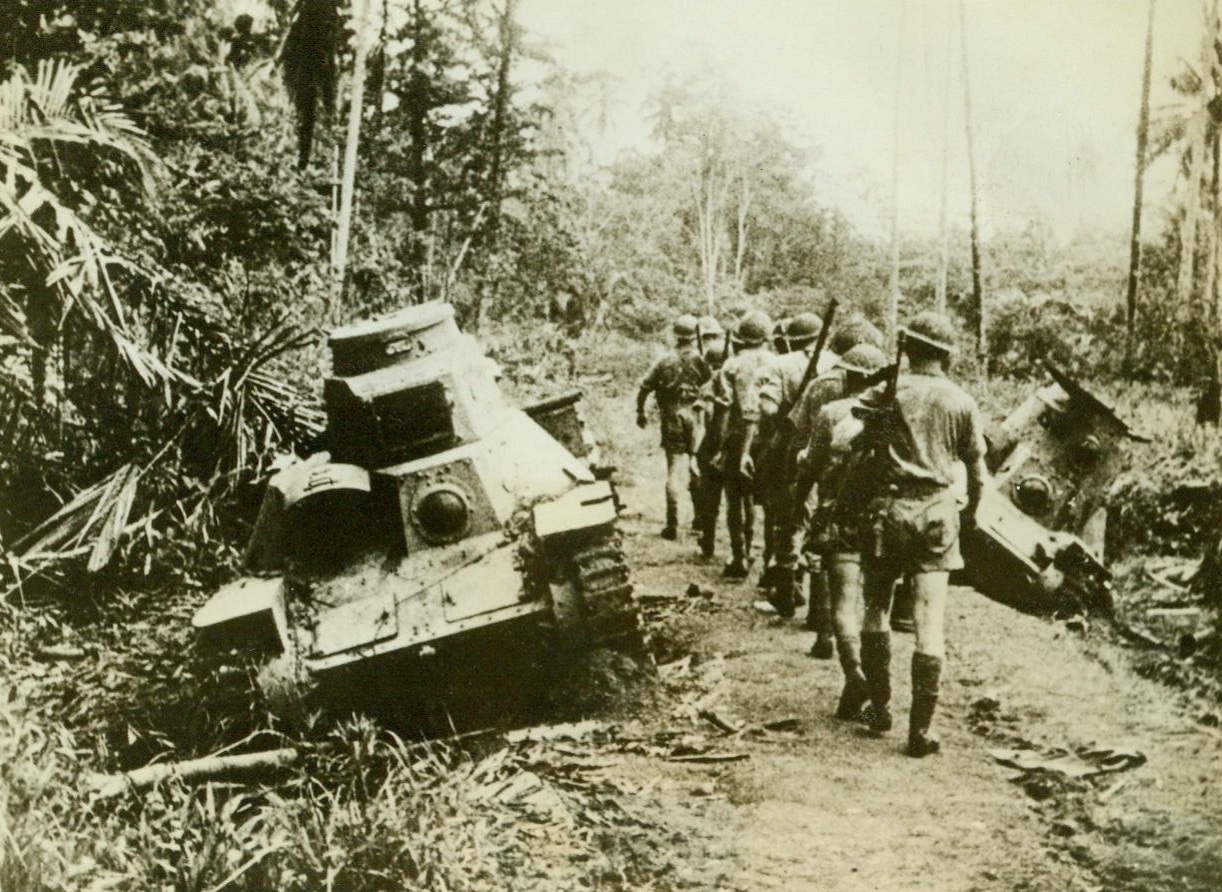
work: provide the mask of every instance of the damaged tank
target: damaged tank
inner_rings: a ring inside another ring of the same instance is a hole
[[[594,449],[572,393],[522,411],[506,403],[499,386],[497,368],[473,338],[458,331],[451,306],[432,302],[337,330],[329,336],[333,375],[323,384],[327,421],[323,451],[292,462],[271,477],[247,552],[247,575],[218,591],[195,614],[193,622],[206,641],[269,657],[261,681],[265,692],[290,682],[348,706],[440,710],[444,721],[530,687],[519,683],[525,666],[546,675],[594,648],[612,648],[640,655],[644,646],[630,575],[616,528],[619,504],[612,482],[591,468]]]
[[[1056,366],[1046,364],[1053,381],[1037,391],[990,433],[987,461],[992,478],[984,493],[977,513],[977,529],[962,542],[968,579],[981,593],[1025,612],[1074,614],[1086,610],[1108,613],[1111,609],[1111,575],[1105,565],[1106,491],[1120,469],[1124,441],[1147,439],[1133,430],[1110,406]]]

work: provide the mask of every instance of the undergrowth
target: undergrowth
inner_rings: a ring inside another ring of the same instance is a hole
[[[273,786],[236,786],[210,782],[194,788],[175,782],[105,800],[84,767],[88,759],[67,728],[29,720],[20,700],[0,706],[0,887],[9,892],[73,889],[172,890],[179,892],[302,890],[502,889],[507,876],[515,877],[515,888],[587,888],[599,878],[622,877],[640,855],[604,816],[591,823],[597,792],[549,789],[552,798],[542,804],[505,795],[526,773],[524,758],[506,757],[505,750],[488,757],[443,744],[409,743],[364,719],[345,722],[314,742],[296,742],[306,758],[290,778]]]

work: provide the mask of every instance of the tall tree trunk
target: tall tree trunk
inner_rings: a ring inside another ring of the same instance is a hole
[[[949,253],[948,216],[950,155],[950,129],[949,125],[952,77],[952,31],[949,25],[953,15],[952,8],[947,5],[946,47],[945,58],[946,68],[944,86],[941,195],[939,219],[939,249],[937,275],[935,286],[935,310],[944,315],[947,311],[947,284]]]
[[[355,54],[343,168],[341,177],[339,214],[336,235],[336,245],[334,257],[332,305],[337,307],[342,297],[346,273],[355,188],[355,180],[363,104],[368,46],[367,34],[369,19],[369,0],[354,0]]]
[[[499,41],[496,90],[493,100],[493,111],[489,141],[490,162],[488,207],[490,212],[486,243],[486,255],[489,268],[483,278],[477,310],[477,327],[482,327],[490,304],[496,299],[498,272],[497,255],[502,220],[504,145],[511,67],[515,45],[514,26],[516,0],[505,0],[503,11],[498,20]]]
[[[890,225],[890,267],[887,321],[887,335],[889,344],[893,347],[897,341],[900,294],[899,259],[898,210],[899,159],[900,103],[903,70],[903,44],[905,13],[905,6],[901,1],[896,50],[896,70],[893,115],[893,138]]]
[[[983,364],[986,375],[988,374],[987,322],[982,283],[982,267],[979,225],[979,194],[974,144],[971,98],[970,73],[966,29],[966,16],[964,0],[959,2],[962,67],[964,95],[965,134],[969,167],[971,208],[970,215],[971,262],[972,270],[972,303],[975,320],[976,353]]]
[[[1177,279],[1177,297],[1182,303],[1186,302],[1196,319],[1203,320],[1196,294],[1195,283],[1198,246],[1198,230],[1202,209],[1202,192],[1207,160],[1211,154],[1209,98],[1211,89],[1209,81],[1215,55],[1212,16],[1206,6],[1200,53],[1202,81],[1199,103],[1189,123],[1187,138],[1187,150],[1190,154],[1184,206],[1184,217],[1180,228],[1181,244],[1180,264]],[[1202,300],[1209,300],[1206,294]]]
[[[413,298],[414,302],[421,302],[428,296],[427,283],[430,260],[428,249],[430,228],[429,177],[427,157],[429,139],[428,117],[431,106],[430,84],[426,68],[429,51],[429,26],[421,0],[414,0],[412,8],[412,48],[409,62],[408,85],[406,101],[409,144],[407,155],[407,179],[412,183],[412,193],[409,215],[411,234],[407,253],[411,269]]]
[[[740,290],[745,290],[745,263],[747,239],[749,226],[749,213],[753,197],[747,172],[745,167],[739,170],[739,197],[736,216],[734,271],[734,275],[737,286]]]
[[[1137,137],[1134,196],[1131,233],[1129,271],[1126,302],[1126,332],[1125,365],[1126,373],[1131,373],[1134,357],[1136,332],[1135,328],[1141,270],[1141,222],[1143,203],[1144,173],[1147,161],[1147,150],[1149,123],[1149,98],[1151,85],[1153,30],[1156,0],[1150,0],[1149,4],[1144,59],[1141,101]]]
[[[718,175],[715,163],[702,160],[696,191],[696,205],[700,262],[708,312],[714,315],[716,308],[716,289],[720,264],[720,222],[723,201],[722,190],[717,181]]]

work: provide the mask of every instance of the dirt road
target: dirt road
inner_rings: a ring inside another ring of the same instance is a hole
[[[1222,809],[1218,805],[1222,734],[1184,714],[1171,690],[1133,675],[1126,655],[1093,630],[1085,638],[1049,621],[1025,617],[966,589],[954,589],[948,615],[948,666],[937,727],[945,752],[920,762],[903,756],[911,637],[895,636],[897,727],[889,739],[875,740],[831,716],[841,681],[837,664],[806,657],[812,637],[795,621],[785,622],[754,610],[755,582],[727,583],[719,578],[720,560],[703,562],[693,541],[665,542],[656,535],[662,523],[661,460],[654,451],[653,436],[619,424],[622,439],[611,445],[625,481],[629,542],[639,590],[648,600],[683,594],[692,582],[713,592],[683,610],[656,608],[655,639],[661,664],[683,659],[673,688],[679,704],[694,702],[747,727],[787,717],[797,720],[782,733],[732,736],[730,748],[748,758],[722,766],[629,761],[626,774],[651,777],[652,808],[674,831],[675,874],[664,885],[740,889],[911,890],[1218,889],[1222,883]],[[1028,777],[1026,785],[1010,781],[1016,772],[997,763],[988,751],[1011,746],[1075,750],[1088,746],[1135,749],[1147,759],[1144,765],[1094,781]],[[682,707],[643,719],[660,727],[694,721]]]

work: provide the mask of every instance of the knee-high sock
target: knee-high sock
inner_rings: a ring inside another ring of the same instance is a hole
[[[891,698],[890,663],[891,653],[891,636],[889,631],[868,631],[861,634],[861,665],[867,684],[871,701],[874,706],[880,708],[888,706]]]
[[[928,736],[938,701],[943,661],[941,657],[915,652],[912,659],[912,699],[909,732],[910,738]]]

